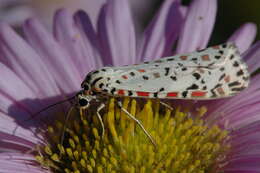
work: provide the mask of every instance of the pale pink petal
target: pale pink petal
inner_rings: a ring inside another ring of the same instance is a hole
[[[37,164],[35,159],[33,155],[25,154],[21,153],[3,152],[5,153],[0,153],[0,172],[7,173],[39,173],[50,172],[46,170],[41,168],[40,165]]]
[[[253,23],[247,23],[243,25],[237,30],[232,35],[228,40],[230,42],[234,42],[239,49],[240,53],[244,53],[251,45],[256,37],[257,29],[256,25]]]
[[[37,97],[38,98],[44,98],[50,96],[55,96],[61,94],[51,74],[48,70],[44,63],[32,48],[19,36],[8,26],[2,23],[0,26],[0,50],[1,54],[0,56],[2,61],[11,68],[16,74],[18,76],[23,80]],[[9,82],[10,88],[13,87]]]
[[[55,37],[62,47],[64,47],[66,52],[70,55],[70,57],[75,64],[80,73],[81,80],[82,79],[83,79],[87,73],[95,69],[96,67],[97,62],[96,61],[96,57],[91,54],[93,47],[89,47],[88,50],[83,39],[84,39],[85,35],[82,35],[79,30],[75,24],[72,14],[66,10],[62,9],[64,10],[59,10],[56,14],[54,22],[54,29]]]
[[[207,45],[212,32],[215,21],[217,5],[217,1],[215,0],[194,0],[196,1],[192,1],[192,3],[188,11],[187,18],[183,26],[182,31],[179,38],[176,53],[183,53],[192,52],[192,51],[205,48]]]
[[[99,20],[98,29],[98,33],[100,37],[101,47],[102,54],[105,65],[115,65],[115,66],[132,64],[135,63],[136,51],[136,37],[134,29],[134,25],[132,19],[129,7],[127,0],[110,0],[103,9]]]
[[[151,23],[145,31],[143,36],[141,40],[140,46],[138,46],[138,57],[137,57],[139,61],[146,61],[156,59],[165,56],[171,55],[172,53],[172,48],[174,43],[179,35],[180,31],[180,29],[184,20],[184,15],[186,14],[183,14],[181,9],[183,8],[177,0],[167,0],[169,1],[165,1],[161,8],[159,13],[155,17]]]
[[[78,11],[74,16],[75,23],[78,28],[80,34],[83,42],[82,44],[83,44],[85,52],[83,53],[88,57],[93,57],[94,59],[96,69],[97,68],[99,68],[103,66],[102,58],[101,57],[100,53],[99,40],[91,22],[88,15],[83,11]]]
[[[19,114],[20,118],[20,119],[24,119],[29,118],[30,114],[39,110],[40,104],[36,98],[36,96],[28,86],[17,76],[9,69],[4,65],[0,63],[1,74],[0,83],[0,110],[5,113],[18,116]]]
[[[61,45],[58,44],[56,40],[54,40],[53,36],[49,34],[47,30],[35,19],[27,20],[24,26],[24,30],[27,38],[30,44],[36,51],[41,57],[44,61],[49,70],[52,74],[60,89],[66,93],[70,93],[74,91],[78,91],[79,90],[82,79],[80,76],[80,72],[77,69],[73,60],[69,56]]]
[[[42,137],[38,136],[38,138],[34,129],[33,131],[34,126],[30,130],[28,126],[26,128],[21,126],[26,126],[27,122],[23,121],[21,121],[19,122],[19,119],[13,118],[9,115],[2,113],[0,113],[0,122],[1,136],[0,140],[5,140],[7,143],[7,139],[10,143],[11,141],[15,142],[20,143],[23,145],[31,146],[32,147],[33,145],[38,143],[42,141]],[[39,126],[35,128],[40,128]],[[23,124],[19,124],[19,123],[21,123]],[[1,147],[1,143],[0,145]]]
[[[247,63],[249,72],[252,73],[256,71],[256,70],[260,68],[260,41],[257,42],[243,54],[243,57]]]
[[[231,132],[230,137],[231,135],[230,141],[232,145],[232,148],[231,153],[229,153],[227,164],[225,166],[224,170],[228,172],[232,170],[233,171],[244,171],[246,172],[251,171],[255,171],[255,172],[260,170],[260,163],[259,165],[260,159],[260,137],[259,139],[260,131],[260,121],[256,121],[256,122],[250,124],[242,128],[236,129]]]

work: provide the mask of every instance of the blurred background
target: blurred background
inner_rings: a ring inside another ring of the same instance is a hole
[[[14,26],[20,26],[23,20],[28,17],[32,16],[40,18],[45,23],[47,27],[51,28],[52,24],[52,18],[55,10],[62,7],[68,8],[73,11],[82,8],[87,11],[90,15],[92,20],[95,21],[99,12],[97,9],[106,1],[104,0],[0,0],[0,20],[9,22]],[[242,0],[219,0],[218,7],[217,19],[212,38],[210,42],[211,45],[220,43],[224,41],[241,25],[246,22],[253,22],[257,24],[258,28],[260,28],[260,0],[252,0],[248,1]],[[146,26],[160,6],[163,0],[129,0],[133,12],[134,20],[140,31]],[[183,4],[189,4],[191,0],[183,0]],[[257,35],[257,41],[260,37],[260,34]]]
[[[252,22],[256,24],[258,28],[259,31],[260,27],[260,0],[252,0],[248,1],[244,0],[218,0],[218,8],[216,22],[212,37],[210,42],[211,46],[212,44],[216,44],[224,42],[235,30],[244,23],[248,22]],[[161,0],[157,0],[154,5],[153,7],[155,7],[151,11],[155,12],[160,5],[163,1]],[[187,5],[188,4],[193,0],[183,0],[183,4]],[[256,40],[260,40],[260,34],[258,31]],[[153,13],[152,12],[148,18],[147,18],[146,22],[148,22]]]

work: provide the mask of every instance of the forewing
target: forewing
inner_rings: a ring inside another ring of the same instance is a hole
[[[113,68],[114,72],[109,83],[108,84],[106,89],[110,91],[114,95],[137,97],[162,98],[199,99],[221,98],[233,95],[237,92],[232,92],[229,84],[234,82],[241,88],[246,87],[245,83],[242,79],[235,77],[237,72],[235,71],[243,69],[245,74],[246,70],[243,63],[240,63],[239,67],[234,68],[232,65],[235,61],[240,61],[240,57],[236,49],[233,44],[228,43],[222,45],[211,47],[201,51],[194,52],[190,54],[180,55],[164,58],[158,60],[135,65]],[[235,79],[227,81],[227,77]],[[244,78],[249,77],[245,75]]]

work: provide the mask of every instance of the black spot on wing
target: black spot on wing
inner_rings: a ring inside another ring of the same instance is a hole
[[[234,67],[238,67],[239,65],[239,64],[236,60],[233,64]]]
[[[237,76],[240,76],[244,74],[243,70],[241,70],[237,72]]]
[[[164,88],[160,88],[159,92],[161,92],[165,90]]]
[[[245,89],[244,85],[243,87],[235,88],[230,89],[233,91],[237,91],[238,92],[243,90],[244,89]]]
[[[185,71],[187,70],[187,67],[184,67],[180,70]]]
[[[178,64],[181,68],[183,65],[182,63],[178,63]]]
[[[212,97],[216,97],[217,95],[214,90],[217,88],[222,86],[222,84],[216,84],[218,85],[214,85],[216,86],[210,90],[212,94]]]
[[[183,99],[184,98],[188,97],[187,96],[188,91],[186,91],[182,92]]]
[[[226,75],[225,73],[221,75],[219,79],[220,82]]]
[[[230,59],[231,61],[234,57],[233,53],[230,57]]]
[[[128,91],[128,96],[132,96],[133,94],[133,92],[132,91]]]
[[[220,56],[215,56],[215,59],[220,59],[222,57]]]
[[[186,89],[189,90],[195,90],[199,88],[199,86],[195,84],[192,84],[191,86]]]
[[[236,86],[242,84],[240,82],[236,81],[235,82],[229,83],[228,86],[231,87]]]
[[[169,74],[170,68],[166,67],[165,70],[165,76],[167,76]]]
[[[173,58],[169,58],[165,60],[169,61],[173,61],[175,59]]]
[[[144,81],[145,80],[148,80],[150,78],[147,76],[143,76]]]
[[[115,88],[112,88],[110,92],[111,92],[111,93],[113,96],[116,90]]]
[[[135,76],[135,73],[134,72],[130,72],[131,77],[132,76]]]
[[[212,89],[215,89],[222,86],[222,84],[218,83],[220,84],[214,85],[216,86]]]
[[[214,89],[209,90],[211,91],[212,95],[211,97],[216,97],[217,96],[214,90]]]
[[[170,76],[170,78],[174,81],[178,80],[177,79],[176,76]]]
[[[199,73],[193,73],[193,77],[194,76],[196,80],[199,80],[201,76]]]
[[[221,50],[220,51],[219,49],[219,53],[222,54],[225,52]]]

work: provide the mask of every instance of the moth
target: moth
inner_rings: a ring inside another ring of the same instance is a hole
[[[204,100],[215,99],[233,96],[240,92],[244,89],[248,87],[250,76],[246,65],[242,60],[239,52],[236,46],[232,43],[226,43],[211,47],[190,53],[173,56],[159,59],[154,61],[144,62],[140,64],[130,65],[119,67],[105,67],[88,73],[81,85],[82,89],[76,96],[77,102],[77,106],[81,109],[86,109],[93,101],[101,103],[97,110],[98,116],[102,123],[102,120],[99,111],[105,107],[103,100],[108,97],[132,97],[139,98],[162,99],[185,99]],[[137,122],[151,140],[152,139],[146,131],[140,122],[126,110],[122,108],[122,105],[119,101],[118,104],[123,111],[127,113],[128,116]]]

